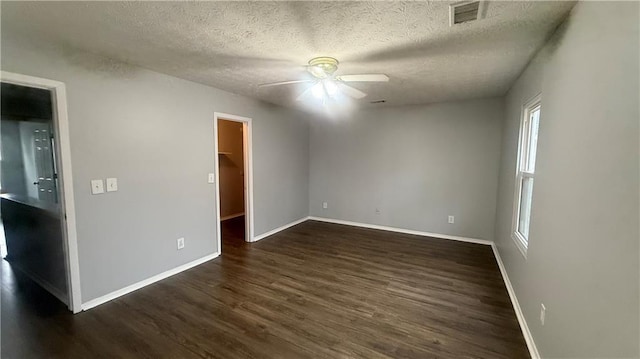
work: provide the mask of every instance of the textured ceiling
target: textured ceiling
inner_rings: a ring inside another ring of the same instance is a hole
[[[500,95],[504,94],[535,52],[571,9],[573,2],[487,2],[485,19],[449,27],[448,2],[27,2],[10,2],[2,1],[2,29],[61,42],[71,48],[78,48],[171,75],[284,106],[299,106],[295,99],[304,88],[298,85],[258,88],[257,84],[305,78],[304,64],[314,56],[334,56],[341,62],[337,74],[384,73],[392,79],[387,83],[357,83],[352,85],[370,94],[358,104],[370,107],[369,101],[385,99],[387,103],[374,106],[418,104]]]

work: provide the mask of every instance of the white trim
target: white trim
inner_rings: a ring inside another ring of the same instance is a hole
[[[526,261],[527,257],[528,239],[523,238],[518,232],[517,230],[520,218],[520,205],[522,186],[523,181],[521,177],[528,177],[533,178],[534,174],[520,170],[522,165],[521,160],[523,156],[523,142],[525,134],[525,123],[532,108],[539,107],[541,112],[542,93],[539,93],[523,103],[521,109],[517,156],[516,161],[515,184],[514,193],[512,217],[511,236],[520,252]]]
[[[221,217],[220,220],[223,221],[239,217],[243,216],[246,214],[243,212],[239,213],[233,214],[230,215]]]
[[[82,310],[85,311],[112,300],[132,292],[169,277],[192,268],[199,265],[216,258],[221,254],[216,252],[180,266],[166,271],[128,286],[91,300],[82,304]]]
[[[310,217],[304,217],[300,219],[284,225],[262,234],[255,237],[254,236],[253,242],[256,242],[260,240],[275,234],[279,232],[306,221],[312,218]]]
[[[442,234],[427,232],[385,226],[370,224],[349,221],[320,217],[309,216],[309,220],[321,221],[331,223],[347,225],[365,228],[375,229],[414,235],[438,238],[479,244],[486,245],[490,245],[494,242],[488,240]]]
[[[59,162],[59,186],[61,206],[63,212],[61,217],[64,242],[63,243],[66,256],[67,278],[69,289],[69,309],[76,313],[80,312],[82,303],[81,294],[80,274],[77,238],[75,208],[69,128],[65,83],[57,81],[8,72],[0,70],[0,78],[2,82],[51,90],[54,96],[52,103],[54,118],[56,149],[56,157]]]
[[[522,235],[517,231],[514,231],[511,233],[511,237],[515,244],[518,249],[523,256],[526,261],[527,257],[527,245]]]
[[[523,335],[527,345],[530,355],[532,359],[539,359],[540,356],[531,333],[529,329],[525,318],[516,296],[514,289],[511,283],[504,265],[496,245],[492,242],[491,246],[499,268],[510,298]]]
[[[214,168],[215,177],[216,219],[218,252],[221,251],[221,229],[220,223],[221,219],[220,210],[219,164],[218,131],[218,119],[234,121],[243,123],[243,136],[244,164],[245,182],[244,186],[245,196],[245,242],[252,242],[254,237],[254,216],[253,185],[253,157],[252,152],[253,148],[252,139],[252,118],[217,112],[214,112],[214,130],[215,170]]]
[[[217,249],[220,253],[222,249],[221,244],[221,230],[220,199],[219,173],[218,142],[218,122],[217,117],[214,113],[214,129],[213,133],[214,137],[214,168],[215,195],[216,227],[216,235]]]

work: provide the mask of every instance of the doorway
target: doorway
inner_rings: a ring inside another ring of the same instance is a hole
[[[3,275],[3,280],[32,282],[51,294],[75,313],[81,311],[80,285],[73,200],[68,126],[65,88],[64,83],[2,71],[0,75],[1,82],[0,167],[0,205],[4,238],[2,252],[6,257],[2,264],[3,268],[9,269],[13,275]],[[16,293],[13,297],[20,298],[24,293]]]
[[[244,117],[226,114],[216,113],[214,117],[214,125],[216,168],[215,174],[218,239],[218,248],[222,251],[223,242],[227,245],[241,245],[245,242],[251,242],[253,237],[252,163],[251,138],[251,119]]]

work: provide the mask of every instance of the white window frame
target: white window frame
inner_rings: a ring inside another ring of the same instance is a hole
[[[541,93],[525,103],[522,107],[520,123],[515,179],[515,186],[511,237],[526,260],[529,238],[525,238],[518,230],[518,225],[520,220],[521,193],[525,177],[535,179],[535,170],[532,172],[524,171],[522,168],[523,165],[522,160],[528,156],[529,146],[528,140],[530,139],[527,132],[528,128],[526,124],[530,117],[531,112],[539,108],[540,113],[539,122],[542,114],[541,97]],[[531,210],[529,215],[531,218]]]

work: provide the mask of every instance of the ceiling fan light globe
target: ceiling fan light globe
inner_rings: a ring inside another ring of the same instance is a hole
[[[314,77],[319,78],[325,78],[326,76],[326,74],[322,67],[318,66],[310,66],[309,65],[308,70]]]
[[[330,77],[337,69],[339,62],[335,58],[329,57],[318,57],[311,59],[308,63],[308,71],[314,76],[321,79]]]
[[[315,98],[320,99],[322,99],[324,96],[324,91],[323,86],[321,82],[317,82],[311,89],[312,94]]]

